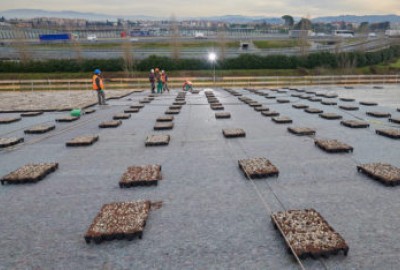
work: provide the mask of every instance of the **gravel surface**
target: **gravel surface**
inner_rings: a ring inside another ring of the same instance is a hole
[[[279,233],[275,231],[269,217],[271,212],[293,209],[316,209],[344,239],[350,248],[348,257],[340,255],[318,260],[303,260],[306,269],[355,269],[397,269],[400,262],[399,233],[400,215],[395,214],[400,202],[399,187],[386,187],[357,172],[357,164],[382,162],[400,167],[399,141],[376,135],[375,128],[400,128],[397,124],[365,115],[371,107],[361,106],[359,111],[351,112],[290,96],[294,91],[273,94],[280,98],[290,99],[291,103],[282,104],[242,89],[236,91],[292,119],[294,126],[314,128],[320,138],[330,138],[345,142],[354,147],[354,153],[330,155],[315,147],[313,136],[294,136],[287,131],[287,125],[278,125],[225,91],[218,89],[214,93],[233,118],[222,121],[215,119],[215,112],[211,110],[203,91],[199,95],[186,94],[186,104],[174,121],[174,129],[168,132],[173,139],[167,147],[146,148],[143,142],[154,126],[154,122],[174,102],[175,92],[158,97],[117,129],[99,129],[98,124],[143,99],[149,92],[136,93],[127,98],[109,101],[109,106],[96,106],[96,112],[71,123],[57,123],[56,130],[47,134],[24,136],[23,130],[32,126],[54,122],[62,113],[48,113],[0,127],[0,137],[25,137],[24,143],[0,151],[0,177],[28,163],[59,162],[59,169],[35,185],[6,185],[0,187],[0,229],[0,269],[298,269],[298,265],[286,251],[286,247]],[[84,235],[100,208],[107,203],[138,200],[164,201],[161,209],[151,211],[141,240],[104,242],[100,245],[86,245]],[[332,87],[310,87],[305,89],[357,99],[344,104],[355,105],[362,100],[376,101],[379,105],[375,109],[390,112],[394,118],[399,116],[399,87],[387,86],[382,89],[373,89],[371,84],[350,90]],[[126,168],[136,164],[161,164],[163,179],[158,186],[119,189],[118,182]],[[279,168],[279,177],[253,181],[248,181],[238,167],[238,160],[265,156]],[[340,125],[339,121],[328,121],[292,107],[297,102],[344,116],[344,120],[365,120],[372,126],[365,129],[351,129]],[[66,149],[65,141],[84,134],[98,134],[102,140],[88,148]],[[246,130],[247,136],[238,140],[228,140],[221,136],[221,129],[237,126]],[[0,113],[0,117],[17,115]]]

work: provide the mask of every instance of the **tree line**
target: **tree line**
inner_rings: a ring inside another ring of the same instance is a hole
[[[290,69],[305,68],[309,69],[320,68],[339,68],[358,67],[372,66],[387,62],[393,61],[400,58],[400,45],[396,45],[376,52],[359,52],[337,53],[321,52],[298,56],[276,55],[262,56],[251,54],[243,54],[236,58],[230,58],[218,61],[215,66],[219,69],[227,70],[250,69]],[[121,58],[116,59],[88,59],[72,60],[54,59],[54,60],[15,62],[17,61],[0,61],[0,73],[43,73],[66,72],[91,72],[97,68],[110,72],[126,71],[126,62]],[[133,71],[148,71],[152,68],[157,67],[170,71],[181,70],[205,70],[211,68],[211,63],[204,59],[173,59],[168,57],[150,56],[142,60],[135,61],[132,66]]]

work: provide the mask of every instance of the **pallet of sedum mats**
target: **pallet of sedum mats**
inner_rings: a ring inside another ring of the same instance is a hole
[[[391,117],[389,120],[389,122],[394,122],[392,123],[400,124],[400,117]]]
[[[191,93],[194,94],[199,94],[200,92],[200,90],[192,90]]]
[[[180,113],[180,110],[168,110],[164,113],[167,115],[175,115]]]
[[[148,100],[152,101],[156,98],[152,97],[149,97],[151,96],[147,97]]]
[[[281,93],[287,93],[289,91],[285,90],[279,90],[276,92]]]
[[[170,108],[168,109],[173,110],[178,110],[182,109],[182,105],[172,105],[168,107]]]
[[[164,116],[158,117],[156,121],[159,122],[172,122],[174,120],[174,116],[170,115],[166,116]]]
[[[80,117],[70,116],[64,116],[66,117],[61,117],[56,119],[55,121],[58,122],[72,122],[77,120],[81,118]]]
[[[309,90],[304,92],[307,94],[314,95],[317,93],[314,91]]]
[[[120,120],[113,120],[111,121],[105,121],[99,124],[99,128],[115,128],[121,125],[122,123],[122,121]]]
[[[224,107],[222,105],[218,105],[216,106],[211,106],[210,108],[213,110],[224,110]]]
[[[24,142],[24,138],[12,137],[8,138],[0,138],[0,148],[4,148],[18,144]]]
[[[290,100],[286,99],[277,99],[276,101],[279,103],[283,104],[284,103],[290,103]]]
[[[352,128],[368,128],[370,126],[368,122],[355,120],[344,120],[346,121],[341,121],[341,125]]]
[[[376,106],[379,104],[375,102],[361,101],[358,103],[365,106]]]
[[[23,113],[19,116],[24,117],[31,117],[38,116],[43,114],[43,112],[27,112]]]
[[[398,168],[389,164],[383,163],[371,163],[369,164],[364,164],[357,166],[357,170],[362,173],[365,174],[371,178],[380,182],[387,186],[395,186],[400,185],[400,168]]]
[[[184,96],[183,98],[175,98],[176,103],[177,102],[181,102],[185,101],[185,100]]]
[[[231,114],[228,112],[219,112],[215,113],[215,118],[218,119],[227,119],[231,118]]]
[[[95,218],[84,236],[85,241],[88,244],[92,241],[99,245],[103,241],[110,241],[116,239],[120,240],[125,239],[130,241],[137,237],[141,240],[151,206],[150,201],[137,201],[135,202],[124,202],[105,204]]]
[[[312,97],[308,98],[309,101],[314,102],[321,102],[322,100],[322,98],[315,97]]]
[[[245,137],[246,137],[246,134],[244,130],[240,128],[227,128],[222,130],[223,135],[227,138]]]
[[[316,130],[311,128],[303,127],[288,127],[288,131],[293,134],[301,136],[314,135],[316,134]]]
[[[151,100],[147,99],[146,99],[139,100],[139,103],[142,104],[147,104],[151,102]]]
[[[55,125],[39,125],[32,127],[24,131],[25,134],[42,134],[50,131],[55,129]]]
[[[0,118],[0,124],[8,124],[16,122],[21,120],[21,118],[19,117],[4,117]]]
[[[131,114],[127,113],[121,113],[117,114],[113,116],[113,120],[125,120],[131,118]]]
[[[124,109],[124,113],[129,114],[134,113],[138,113],[139,111],[139,109],[137,108],[130,108],[125,110]]]
[[[140,109],[144,108],[144,105],[142,104],[139,104],[135,105],[131,105],[130,108],[133,109]]]
[[[33,183],[37,182],[45,178],[49,174],[53,172],[58,169],[58,163],[41,163],[37,164],[29,164],[25,165],[10,173],[4,176],[0,180],[2,185],[5,183],[10,184]]]
[[[253,178],[261,178],[273,176],[279,176],[279,171],[277,167],[271,163],[268,159],[264,158],[254,158],[250,159],[246,159],[240,160],[238,161],[239,167],[242,170],[246,177]]]
[[[326,98],[333,99],[333,98],[337,98],[339,96],[336,94],[323,94],[322,96]]]
[[[309,95],[304,94],[299,97],[301,99],[309,99],[313,97]]]
[[[122,176],[119,184],[120,188],[126,188],[138,186],[142,186],[157,185],[158,181],[162,180],[161,169],[161,165],[145,165],[141,166],[132,166],[127,169]]]
[[[269,95],[264,98],[268,99],[276,99],[276,96]]]
[[[376,129],[376,134],[387,137],[394,139],[400,139],[400,129]]]
[[[292,107],[296,109],[305,109],[309,107],[308,105],[302,104],[293,104]]]
[[[334,106],[332,105],[337,105],[337,102],[335,101],[323,100],[322,99],[321,104],[325,105]]]
[[[301,94],[297,94],[295,93],[290,95],[292,96],[290,97],[294,97],[298,98],[302,95]]]
[[[172,105],[181,105],[181,106],[186,104],[186,101],[176,101],[172,103],[174,104]]]
[[[354,89],[354,87],[352,86],[346,86],[343,88],[348,89]]]
[[[66,146],[69,147],[76,147],[85,146],[89,146],[93,144],[98,141],[99,137],[98,135],[82,135],[84,136],[79,136],[74,138],[66,143]]]
[[[359,107],[355,106],[352,106],[340,105],[339,108],[345,110],[350,111],[354,111],[359,110]]]
[[[340,101],[347,102],[353,102],[356,100],[353,98],[339,98]]]
[[[391,117],[391,114],[390,113],[375,111],[369,111],[365,113],[370,116],[372,116],[378,118],[387,118]]]
[[[257,102],[252,102],[254,103],[250,103],[248,104],[249,106],[254,108],[255,107],[262,107],[263,105]]]
[[[264,116],[269,117],[276,117],[280,115],[280,113],[275,111],[263,111],[260,113]]]
[[[145,144],[145,146],[153,146],[168,145],[170,140],[170,135],[151,135],[147,137]]]
[[[278,229],[288,246],[288,250],[290,253],[294,252],[296,256],[302,259],[309,257],[313,258],[326,257],[330,255],[336,255],[340,252],[347,256],[349,248],[342,236],[334,230],[320,214],[315,209],[305,209],[303,210],[291,210],[273,213],[271,216],[271,220],[277,230]]]
[[[336,120],[344,118],[340,115],[333,113],[321,113],[323,114],[319,114],[319,117],[329,120]]]
[[[337,140],[332,140],[316,139],[314,142],[316,146],[317,146],[321,149],[329,153],[353,152],[353,147],[347,144],[341,142]]]
[[[286,124],[293,123],[293,120],[291,118],[284,116],[280,116],[282,117],[273,117],[272,120],[273,121],[276,123],[281,124]]]
[[[324,97],[325,94],[321,92],[317,92],[316,94],[315,92],[315,96],[320,97]]]
[[[318,114],[323,113],[323,110],[322,110],[315,108],[308,108],[304,110],[306,112],[312,114]]]
[[[95,112],[97,110],[93,109],[88,109],[83,112],[86,114],[91,114]]]
[[[260,107],[254,107],[254,110],[258,112],[267,111],[271,110],[270,109],[266,107],[262,106]]]
[[[155,127],[154,125],[154,130],[169,130],[173,129],[174,125],[174,123],[170,122],[156,122]]]

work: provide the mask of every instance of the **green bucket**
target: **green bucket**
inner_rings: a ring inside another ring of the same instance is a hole
[[[76,117],[80,117],[81,115],[81,109],[73,109],[70,113],[71,116]]]

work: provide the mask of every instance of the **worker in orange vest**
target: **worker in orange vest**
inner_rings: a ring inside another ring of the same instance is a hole
[[[186,82],[184,82],[182,90],[187,91],[192,91],[193,89],[193,83],[191,81],[187,80],[184,81]]]
[[[95,69],[94,72],[92,79],[93,90],[96,90],[97,92],[98,100],[98,104],[101,105],[107,105],[105,102],[105,96],[104,89],[103,78],[101,74],[101,70],[99,69]]]

